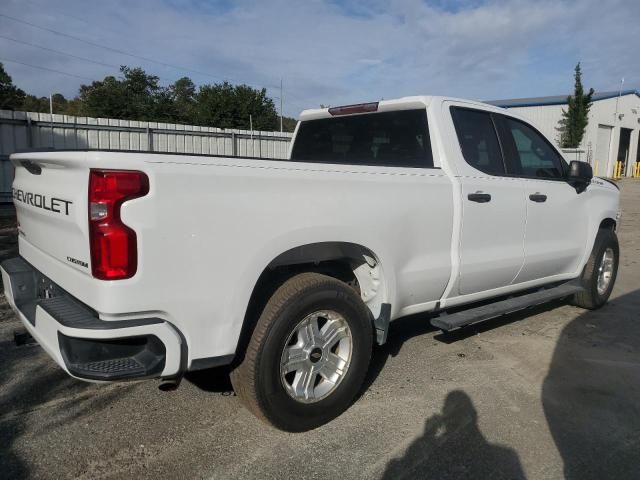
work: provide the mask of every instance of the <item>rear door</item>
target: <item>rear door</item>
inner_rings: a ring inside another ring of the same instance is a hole
[[[497,115],[496,119],[499,125],[500,138],[504,149],[508,174],[519,180],[524,188],[527,216],[525,231],[525,263],[514,283],[520,283],[572,272],[576,271],[585,251],[587,232],[587,207],[583,196],[565,181],[565,173],[568,167],[561,156],[546,138],[533,127],[525,122],[508,116]]]
[[[513,281],[524,263],[524,236],[526,209],[521,179],[507,177],[501,147],[492,113],[485,111],[454,106],[450,109],[460,147],[466,165],[460,176],[462,200],[462,225],[459,250],[460,271],[459,276],[459,294],[464,295],[509,286]]]

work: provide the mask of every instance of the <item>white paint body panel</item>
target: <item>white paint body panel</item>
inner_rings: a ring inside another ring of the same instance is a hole
[[[509,114],[503,110],[481,104],[434,97],[414,97],[381,103],[381,110],[426,107],[436,168],[426,169],[335,165],[201,156],[106,152],[42,152],[11,155],[17,171],[13,187],[73,201],[68,218],[16,201],[21,233],[19,240],[20,255],[73,296],[94,309],[104,321],[151,316],[163,318],[182,332],[188,345],[189,364],[196,359],[234,354],[249,300],[258,278],[273,259],[293,248],[319,242],[347,242],[362,245],[376,255],[385,282],[381,300],[392,305],[392,317],[466,303],[557,280],[577,277],[589,255],[600,220],[615,217],[618,207],[618,191],[603,181],[594,182],[582,195],[574,192],[572,201],[558,195],[557,209],[576,208],[581,226],[570,236],[557,231],[567,211],[545,223],[545,212],[531,213],[537,227],[526,230],[528,191],[519,179],[485,178],[463,161],[447,108],[452,102]],[[89,263],[87,204],[88,175],[91,168],[143,170],[149,177],[150,194],[122,205],[122,218],[138,235],[138,269],[134,278],[105,282],[91,277],[90,269],[66,261],[68,256]],[[466,205],[466,193],[486,188],[491,188],[497,203]],[[42,175],[31,175],[19,164],[26,159],[43,167]],[[550,240],[531,244],[532,262],[525,259],[525,231],[531,239]],[[564,262],[540,267],[535,259],[555,255]],[[302,119],[327,117],[326,110],[303,112]]]
[[[587,192],[578,195],[573,187],[563,181],[528,179],[522,179],[521,183],[525,199],[526,210],[525,247],[525,263],[514,282],[519,283],[576,271],[580,265],[587,241],[588,216],[586,198]],[[530,201],[529,194],[545,194],[548,198],[543,204]]]
[[[524,263],[524,237],[526,214],[526,209],[521,182],[516,179],[501,177],[488,176],[469,177],[463,178],[462,201],[463,208],[461,228],[460,255],[460,273],[459,294],[465,295],[511,285]],[[492,200],[488,203],[476,203],[468,200],[468,195],[482,192],[490,194]]]

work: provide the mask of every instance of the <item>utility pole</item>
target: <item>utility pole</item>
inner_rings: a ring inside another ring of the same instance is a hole
[[[253,127],[252,118],[252,114],[249,114],[250,126],[251,149],[251,155],[254,156],[255,156],[254,149],[255,148],[254,144]],[[249,155],[248,153],[247,151],[247,155]]]
[[[280,132],[283,132],[283,82],[281,78],[280,85]]]
[[[624,76],[621,80],[618,97],[616,99],[616,104],[614,118],[614,126],[619,121],[618,112],[619,99],[620,99],[624,82]],[[614,166],[614,178],[619,174],[618,169],[621,168],[620,162],[619,162],[617,157]],[[618,138],[618,143],[620,143],[622,130],[622,125],[619,129]],[[626,158],[625,160],[625,166],[626,164]]]
[[[619,100],[621,95],[624,82],[624,76],[621,80],[618,97],[616,98],[616,102],[615,115],[614,122],[618,121],[618,108]]]
[[[54,138],[53,117],[53,107],[52,94],[49,95],[50,116],[51,137],[51,147],[54,148],[55,144]]]

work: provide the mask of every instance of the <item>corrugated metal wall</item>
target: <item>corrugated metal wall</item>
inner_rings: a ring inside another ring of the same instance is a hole
[[[288,133],[240,130],[149,122],[97,118],[0,110],[0,202],[10,202],[13,169],[8,156],[17,151],[39,148],[54,149],[89,149],[126,150],[253,157],[269,159],[286,159],[292,134]]]

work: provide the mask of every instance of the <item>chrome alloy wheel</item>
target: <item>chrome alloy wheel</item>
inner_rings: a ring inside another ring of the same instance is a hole
[[[603,295],[607,290],[611,281],[613,275],[614,265],[614,252],[612,248],[607,248],[604,253],[602,259],[598,268],[597,279],[597,291],[599,295]]]
[[[343,316],[336,312],[328,310],[314,312],[308,315],[296,326],[286,342],[281,358],[280,367],[280,373],[282,384],[289,395],[298,402],[307,403],[313,403],[321,400],[333,392],[344,378],[349,368],[352,356],[353,342],[350,328]]]

